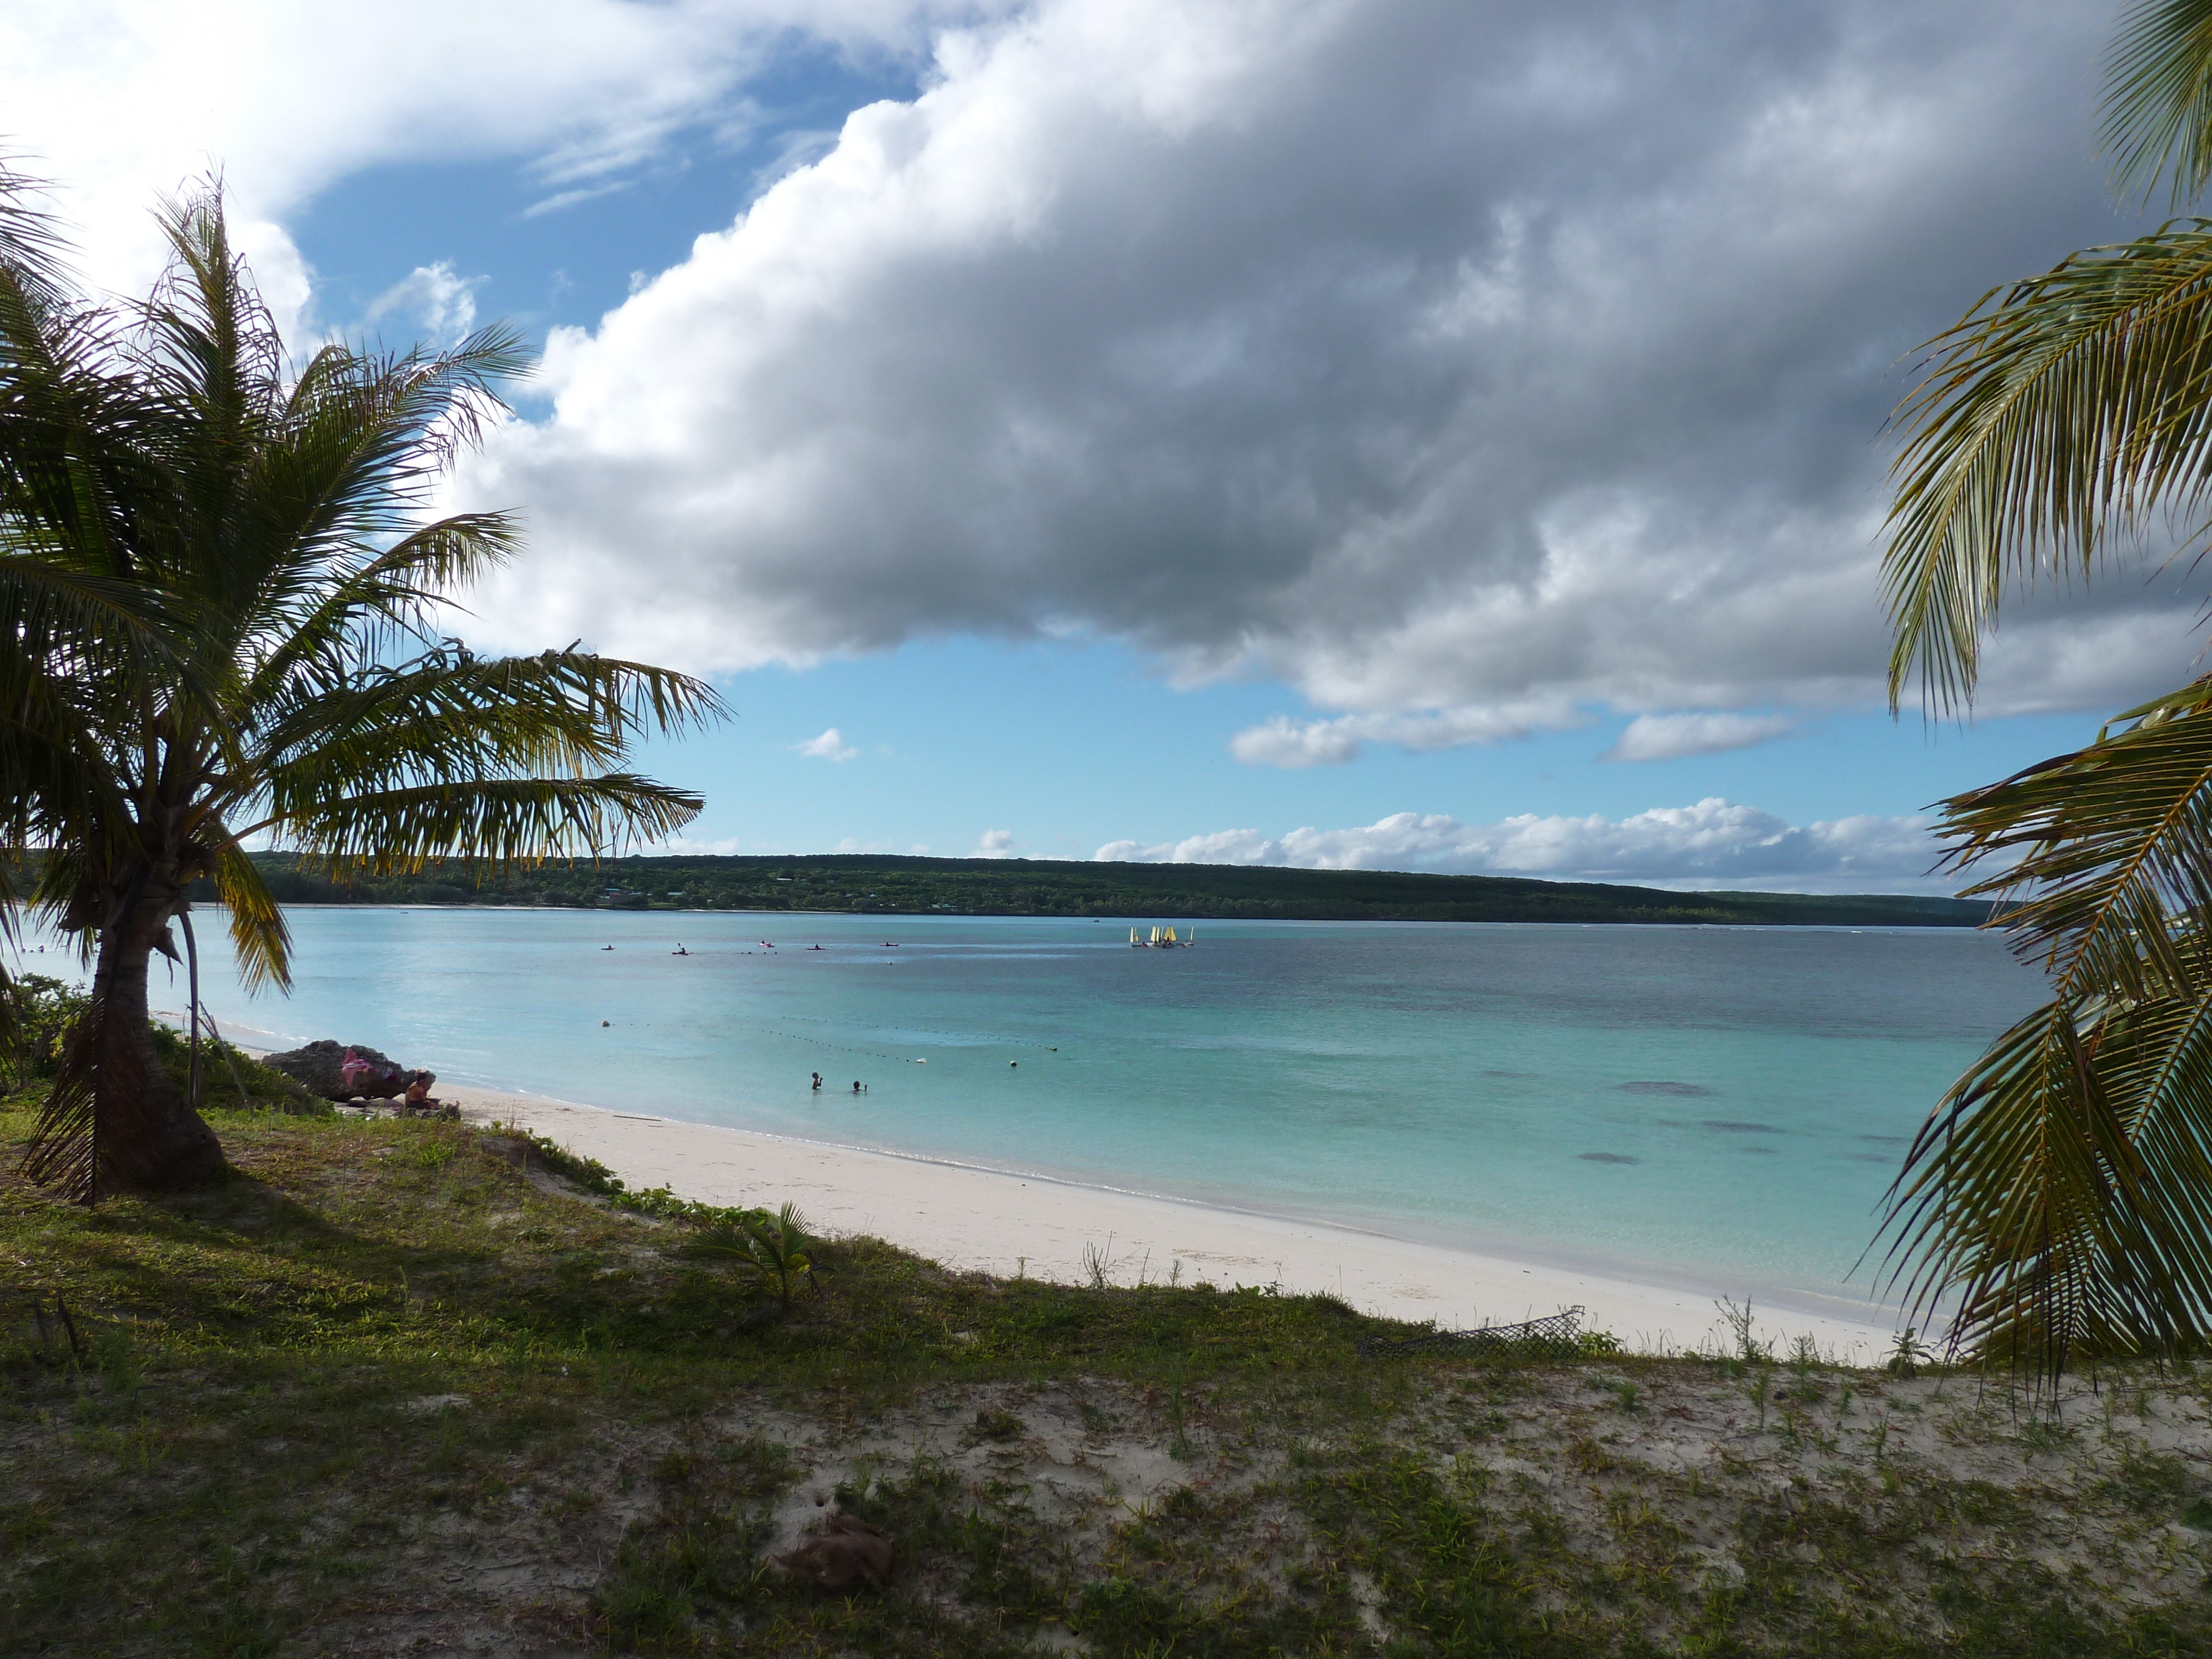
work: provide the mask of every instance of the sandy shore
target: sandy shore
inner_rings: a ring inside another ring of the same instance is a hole
[[[1070,1282],[1086,1281],[1092,1253],[1103,1253],[1115,1283],[1168,1279],[1333,1291],[1363,1310],[1455,1328],[1515,1322],[1582,1305],[1587,1328],[1609,1330],[1639,1352],[1729,1346],[1715,1298],[1747,1295],[1741,1283],[1647,1282],[1546,1261],[1449,1249],[1346,1226],[1279,1218],[874,1151],[447,1084],[438,1090],[473,1122],[519,1124],[607,1166],[635,1189],[665,1186],[685,1199],[721,1205],[793,1203],[824,1236],[875,1235],[952,1267]],[[1756,1333],[1785,1353],[1798,1335],[1811,1335],[1823,1354],[1846,1363],[1871,1363],[1892,1347],[1896,1323],[1872,1304],[1756,1297]],[[276,1035],[240,1027],[230,1034],[241,1048],[261,1053]]]
[[[1449,1249],[1351,1228],[1265,1216],[908,1157],[511,1094],[441,1086],[470,1121],[521,1125],[610,1167],[633,1188],[668,1187],[680,1197],[720,1205],[796,1203],[816,1230],[828,1236],[872,1234],[957,1268],[1073,1282],[1085,1280],[1090,1252],[1105,1253],[1113,1281],[1206,1280],[1221,1286],[1279,1284],[1291,1291],[1332,1291],[1362,1310],[1455,1328],[1542,1316],[1579,1304],[1589,1328],[1610,1330],[1638,1351],[1671,1351],[1719,1344],[1722,1332],[1713,1298],[1741,1287],[1650,1285],[1541,1262]],[[1891,1346],[1892,1326],[1847,1305],[1838,1313],[1784,1306],[1759,1310],[1759,1329],[1784,1351],[1798,1334],[1811,1334],[1825,1354],[1865,1364]]]

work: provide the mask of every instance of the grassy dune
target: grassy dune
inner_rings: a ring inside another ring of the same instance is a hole
[[[2204,1373],[2108,1376],[2042,1415],[1963,1375],[1902,1378],[1741,1355],[1528,1364],[1359,1358],[1358,1337],[1401,1331],[1330,1300],[1205,1288],[1075,1288],[954,1275],[875,1241],[840,1242],[787,1318],[763,1288],[673,1256],[688,1224],[617,1207],[582,1172],[515,1139],[453,1124],[243,1112],[216,1117],[238,1172],[222,1189],[163,1202],[58,1207],[12,1175],[28,1116],[0,1121],[0,1647],[21,1654],[598,1653],[1267,1655],[2192,1655],[2212,1651],[2212,1446]],[[900,1557],[888,1591],[833,1596],[766,1564],[838,1508],[891,1532]]]

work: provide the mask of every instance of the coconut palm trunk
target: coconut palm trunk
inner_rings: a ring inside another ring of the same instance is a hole
[[[112,919],[100,929],[94,976],[90,1054],[93,1067],[92,1128],[95,1161],[85,1171],[91,1196],[114,1190],[158,1192],[196,1186],[218,1175],[224,1164],[219,1140],[161,1063],[152,1035],[149,983],[152,955],[167,940],[169,920],[183,900],[179,884],[143,869],[125,884]]]

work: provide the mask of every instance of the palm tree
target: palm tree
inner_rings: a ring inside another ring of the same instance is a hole
[[[2116,717],[2088,746],[1942,804],[1949,866],[1970,878],[1967,893],[1998,897],[2017,951],[2049,969],[2051,1000],[2002,1035],[1940,1103],[1912,1146],[1893,1193],[1885,1237],[1911,1310],[1949,1308],[1951,1345],[2053,1378],[2072,1356],[2154,1353],[2203,1345],[2212,1334],[2212,680],[2199,680]],[[1896,637],[1890,679],[1893,709],[1917,673],[1928,706],[1948,712],[1972,702],[1980,642],[2007,591],[2040,574],[2093,576],[2148,532],[2178,528],[2182,554],[2207,550],[2212,500],[2212,221],[2184,216],[2135,241],[2075,253],[2047,272],[1993,290],[1930,345],[1926,375],[1899,410],[1905,430],[1883,574]],[[2121,191],[2149,195],[2164,181],[2179,211],[2212,183],[2212,0],[2142,0],[2124,15],[2109,63],[2104,137]]]
[[[787,1201],[777,1212],[763,1208],[730,1212],[726,1219],[704,1231],[679,1253],[692,1259],[718,1262],[755,1275],[775,1285],[782,1309],[789,1310],[794,1279],[805,1278],[811,1284],[817,1243],[794,1205]]]
[[[498,390],[527,365],[519,336],[494,327],[448,350],[374,355],[330,344],[291,373],[273,323],[228,240],[218,187],[163,209],[171,264],[147,302],[122,311],[67,300],[40,244],[0,246],[0,622],[27,646],[0,674],[11,720],[0,724],[9,845],[45,853],[31,893],[0,892],[0,913],[27,902],[81,939],[95,963],[89,1012],[70,1038],[60,1084],[44,1108],[29,1169],[79,1195],[191,1186],[222,1169],[216,1139],[156,1061],[146,1001],[151,952],[175,953],[173,922],[190,932],[188,888],[211,881],[248,984],[289,984],[286,925],[244,846],[273,839],[345,876],[418,868],[429,858],[463,857],[492,869],[666,836],[696,815],[699,798],[618,768],[644,730],[677,731],[722,713],[712,690],[676,672],[576,650],[490,659],[438,633],[447,594],[514,555],[520,537],[506,516],[469,513],[422,523],[424,500],[453,459],[502,407]]]

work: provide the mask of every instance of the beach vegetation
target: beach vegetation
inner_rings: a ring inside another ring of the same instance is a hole
[[[0,876],[0,922],[10,930],[26,903],[77,944],[93,968],[88,1006],[61,1048],[31,1170],[76,1199],[186,1188],[219,1176],[223,1152],[190,1090],[177,1087],[157,1053],[147,1004],[149,963],[159,952],[198,975],[192,891],[222,914],[249,986],[288,984],[289,943],[280,905],[246,846],[275,842],[331,881],[403,875],[447,857],[501,874],[551,856],[602,855],[635,835],[658,840],[696,815],[698,797],[627,769],[635,740],[717,717],[715,694],[689,677],[571,647],[524,657],[484,658],[445,632],[453,596],[520,552],[517,525],[495,512],[430,517],[433,494],[453,462],[504,410],[502,390],[529,367],[520,335],[497,325],[446,349],[375,352],[331,343],[294,359],[232,241],[216,184],[165,204],[156,216],[169,264],[143,301],[114,304],[82,297],[64,279],[58,240],[22,177],[0,171],[0,627],[10,641],[0,672],[11,716],[0,739],[1,847],[17,855]]]
[[[866,1237],[836,1241],[838,1268],[782,1315],[771,1280],[726,1275],[684,1249],[711,1221],[624,1205],[512,1132],[398,1118],[208,1109],[231,1155],[225,1176],[193,1190],[75,1206],[21,1176],[36,1086],[0,1103],[0,1647],[9,1652],[402,1652],[426,1631],[455,1650],[726,1655],[1012,1656],[1082,1645],[1099,1655],[1800,1655],[1859,1659],[2192,1656],[2212,1649],[2205,1373],[2122,1364],[2061,1401],[2077,1433],[2034,1432],[1940,1377],[1841,1369],[1801,1346],[1781,1362],[1707,1357],[1360,1354],[1359,1340],[1419,1332],[1288,1290],[1238,1297],[1124,1279],[1104,1288],[957,1273]],[[897,1565],[884,1587],[827,1592],[775,1563],[834,1514],[889,1533]],[[1765,1431],[1735,1368],[1775,1379]],[[1808,1392],[1851,1396],[1812,1426]]]
[[[1938,1103],[1909,1150],[1887,1212],[1887,1260],[1921,1327],[1944,1318],[1948,1347],[2051,1382],[2071,1359],[2187,1353],[2212,1339],[2212,679],[2200,678],[2117,715],[2088,745],[1942,803],[1940,829],[1966,896],[1996,901],[2020,956],[2048,971],[2049,1000],[2002,1035]],[[1902,433],[1883,572],[1895,643],[1889,672],[1893,708],[1915,680],[1931,714],[1962,712],[1973,700],[1984,641],[2005,599],[2025,584],[2098,579],[2145,547],[2186,564],[2203,555],[2212,483],[2212,221],[2184,216],[2142,238],[2074,253],[2048,270],[1992,289],[1928,347],[1923,376],[1897,412]],[[2181,213],[2201,196],[2212,140],[2212,7],[2201,0],[2139,0],[2124,12],[2109,61],[2102,135],[2122,191],[2147,199],[2164,189]]]
[[[794,1204],[787,1202],[775,1211],[758,1208],[730,1212],[702,1228],[681,1248],[684,1256],[755,1274],[775,1285],[783,1308],[789,1310],[794,1280],[812,1282],[819,1249]]]

